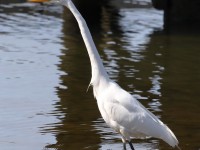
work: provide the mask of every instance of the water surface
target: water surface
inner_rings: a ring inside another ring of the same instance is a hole
[[[102,119],[93,96],[91,88],[86,94],[87,87],[90,80],[90,62],[75,19],[69,11],[59,6],[51,5],[41,5],[25,3],[17,4],[0,4],[0,145],[2,150],[35,150],[50,149],[69,150],[86,149],[93,150],[122,149],[122,143],[119,135],[108,128]],[[166,34],[163,30],[163,21],[162,17],[163,13],[152,8],[149,1],[125,1],[122,6],[118,1],[109,5],[103,5],[93,13],[93,17],[87,17],[87,12],[79,6],[80,9],[87,21],[104,64],[112,80],[116,81],[119,85],[129,92],[171,128],[176,135],[180,142],[180,147],[184,150],[198,150],[200,147],[199,141],[200,137],[199,95],[200,77],[200,38],[199,34],[186,32]],[[171,149],[167,144],[160,140],[154,138],[150,138],[145,140],[133,140],[133,144],[137,150],[152,150],[159,149],[166,150]]]

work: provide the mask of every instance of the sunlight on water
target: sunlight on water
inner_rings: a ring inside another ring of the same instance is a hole
[[[8,149],[33,149],[31,147],[38,149],[45,146],[44,144],[55,140],[53,136],[45,136],[41,134],[38,134],[38,128],[49,122],[56,122],[59,120],[49,114],[54,110],[53,104],[59,99],[55,93],[55,87],[59,85],[59,76],[64,73],[57,69],[57,65],[61,62],[58,56],[62,55],[59,51],[62,47],[59,40],[61,27],[60,29],[61,20],[56,18],[38,14],[30,14],[19,12],[15,12],[15,7],[6,4],[2,9],[4,9],[7,5],[6,9],[10,8],[10,11],[6,13],[0,13],[0,55],[2,56],[0,60],[0,97],[1,101],[0,110],[1,117],[0,122],[1,122],[0,131],[1,135],[0,140],[1,148],[5,150]],[[21,7],[19,3],[17,7]]]
[[[94,150],[118,150],[123,148],[120,135],[116,133],[106,125],[99,113],[91,88],[86,92],[91,76],[90,64],[87,52],[75,20],[71,13],[62,7],[49,4],[42,5],[29,3],[21,3],[15,4],[0,4],[0,110],[0,145],[3,150],[30,150],[41,149],[50,150],[54,149],[67,150],[87,149]],[[129,0],[123,1],[117,0],[101,6],[98,6],[93,13],[92,17],[87,16],[89,9],[89,4],[87,10],[81,9],[82,5],[77,3],[91,30],[95,42],[107,71],[111,79],[115,81],[122,87],[129,92],[171,128],[178,138],[182,149],[193,149],[197,150],[200,148],[199,141],[200,136],[199,127],[199,90],[200,72],[199,67],[200,59],[199,46],[200,40],[199,35],[194,34],[168,35],[163,32],[163,12],[153,9],[149,0]],[[138,150],[156,150],[160,149],[165,150],[171,149],[168,145],[160,140],[152,138],[142,140],[133,139],[134,147]]]

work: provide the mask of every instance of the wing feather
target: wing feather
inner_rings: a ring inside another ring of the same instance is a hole
[[[147,136],[151,136],[162,139],[168,143],[170,145],[174,147],[174,146],[178,145],[178,142],[175,136],[171,130],[164,124],[153,114],[148,110],[138,101],[131,95],[129,93],[122,89],[116,84],[115,84],[110,87],[112,92],[112,87],[114,91],[115,89],[115,95],[104,103],[104,108],[107,113],[109,117],[109,120],[111,120],[111,126],[112,126],[118,130],[120,129],[118,128],[125,128],[129,135],[133,137],[143,138]]]

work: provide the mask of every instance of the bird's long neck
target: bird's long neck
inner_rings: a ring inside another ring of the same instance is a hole
[[[82,36],[88,52],[91,64],[92,72],[92,76],[90,84],[96,84],[94,83],[99,82],[98,80],[102,78],[109,79],[109,78],[106,71],[105,70],[100,57],[93,40],[90,32],[86,23],[84,19],[74,5],[71,1],[72,0],[67,0],[67,4],[66,5],[70,10],[75,17],[78,23],[81,33]]]

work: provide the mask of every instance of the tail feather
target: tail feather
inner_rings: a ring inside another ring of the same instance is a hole
[[[163,136],[159,137],[171,146],[174,147],[178,147],[179,142],[178,141],[176,137],[172,131],[164,124],[162,126],[163,130],[162,128],[163,134],[160,134]]]
[[[154,137],[159,138],[166,142],[167,143],[171,146],[174,147],[178,147],[180,149],[178,146],[179,143],[176,137],[172,131],[160,120],[153,114],[148,110],[141,104],[139,103],[141,107],[145,110],[146,110],[146,124],[142,124],[145,126],[147,126],[143,128],[150,129],[145,131],[145,133],[148,133],[148,135],[152,135]]]

